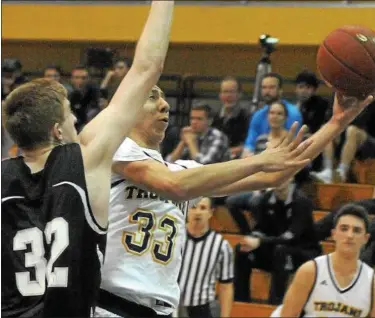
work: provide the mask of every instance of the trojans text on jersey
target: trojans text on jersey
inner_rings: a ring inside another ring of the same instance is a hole
[[[137,199],[153,199],[165,202],[166,203],[171,203],[175,205],[178,208],[186,215],[186,213],[188,206],[189,201],[179,202],[174,202],[170,200],[163,198],[159,196],[155,193],[143,190],[135,186],[127,186],[125,189],[125,198],[126,200]]]
[[[361,317],[362,311],[362,310],[358,308],[338,302],[315,301],[314,303],[314,307],[316,312],[321,312],[323,311],[328,312],[332,312],[341,313],[354,317]]]

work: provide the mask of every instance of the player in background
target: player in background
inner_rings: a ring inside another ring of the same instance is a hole
[[[375,317],[375,289],[374,270],[366,264],[359,260],[360,249],[367,243],[369,236],[369,220],[367,212],[363,207],[353,204],[346,204],[336,214],[332,231],[332,237],[336,244],[335,251],[331,254],[320,256],[302,265],[297,272],[281,306],[273,313],[272,317]]]
[[[1,301],[3,317],[35,316],[40,315],[47,317],[89,317],[95,304],[100,281],[100,268],[103,251],[99,246],[104,243],[108,220],[108,208],[112,157],[138,118],[152,88],[160,77],[167,51],[174,4],[173,1],[153,1],[147,21],[137,46],[133,65],[120,85],[109,106],[87,125],[78,137],[74,126],[76,118],[72,115],[65,88],[57,82],[42,79],[33,81],[17,88],[7,98],[3,107],[4,125],[22,152],[22,156],[2,161],[2,272],[2,296]]]

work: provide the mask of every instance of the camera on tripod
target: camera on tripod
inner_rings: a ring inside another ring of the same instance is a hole
[[[276,50],[276,45],[279,41],[279,39],[277,38],[271,37],[271,36],[267,34],[264,34],[259,37],[259,42],[264,51],[265,51],[266,55],[269,55]]]
[[[270,54],[276,50],[276,45],[280,40],[271,36],[267,34],[262,34],[259,38],[259,42],[263,50],[263,53],[257,65],[256,72],[254,89],[252,101],[252,112],[256,111],[259,107],[259,103],[261,98],[261,81],[265,74],[270,73],[272,69],[271,66]]]

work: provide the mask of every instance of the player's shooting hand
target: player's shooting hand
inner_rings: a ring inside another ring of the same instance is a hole
[[[302,142],[305,133],[307,128],[305,125],[299,131],[296,137],[294,138],[298,125],[296,121],[292,126],[285,138],[278,144],[274,146],[270,146],[258,156],[262,163],[262,171],[267,172],[272,172],[281,171],[290,168],[301,168],[308,164],[311,161],[309,159],[301,160],[298,159],[299,155],[313,142],[311,140]]]
[[[332,119],[341,125],[346,126],[350,124],[368,105],[374,101],[375,91],[373,94],[368,96],[364,100],[358,99],[360,98],[350,96],[346,96],[340,93],[336,93],[335,96],[333,108],[333,112]]]

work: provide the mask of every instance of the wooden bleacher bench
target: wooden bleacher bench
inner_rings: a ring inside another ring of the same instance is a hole
[[[271,280],[271,275],[267,272],[260,269],[253,269],[252,274],[250,278],[250,286],[252,298],[258,300],[267,301],[269,297],[269,293]],[[240,243],[244,235],[232,234],[223,234],[224,238],[228,241],[233,249],[239,243]],[[334,242],[324,241],[320,243],[322,244],[323,254],[333,253],[334,249],[334,245],[335,246]],[[290,275],[289,284],[294,276]]]
[[[231,317],[259,317],[257,318],[264,317],[270,317],[271,314],[276,307],[274,306],[269,305],[252,303],[234,302],[232,308]]]
[[[371,185],[355,184],[317,184],[316,190],[316,194],[315,203],[318,208],[322,210],[326,210],[330,211],[345,203],[348,203],[353,201],[372,198],[374,195],[374,191],[375,187]]]
[[[367,159],[369,160],[361,161],[355,160],[353,166],[353,171],[357,179],[357,183],[364,184],[375,185],[375,159]]]
[[[341,205],[353,201],[373,198],[375,193],[375,187],[371,185],[355,184],[316,184],[316,196],[315,203],[319,210],[314,212],[314,220],[317,221],[326,215],[327,212],[331,211]],[[211,228],[219,232],[234,233],[239,233],[238,227],[226,206],[217,207],[211,220]],[[251,217],[249,217],[249,225],[252,222]],[[246,218],[251,213],[245,213]]]

